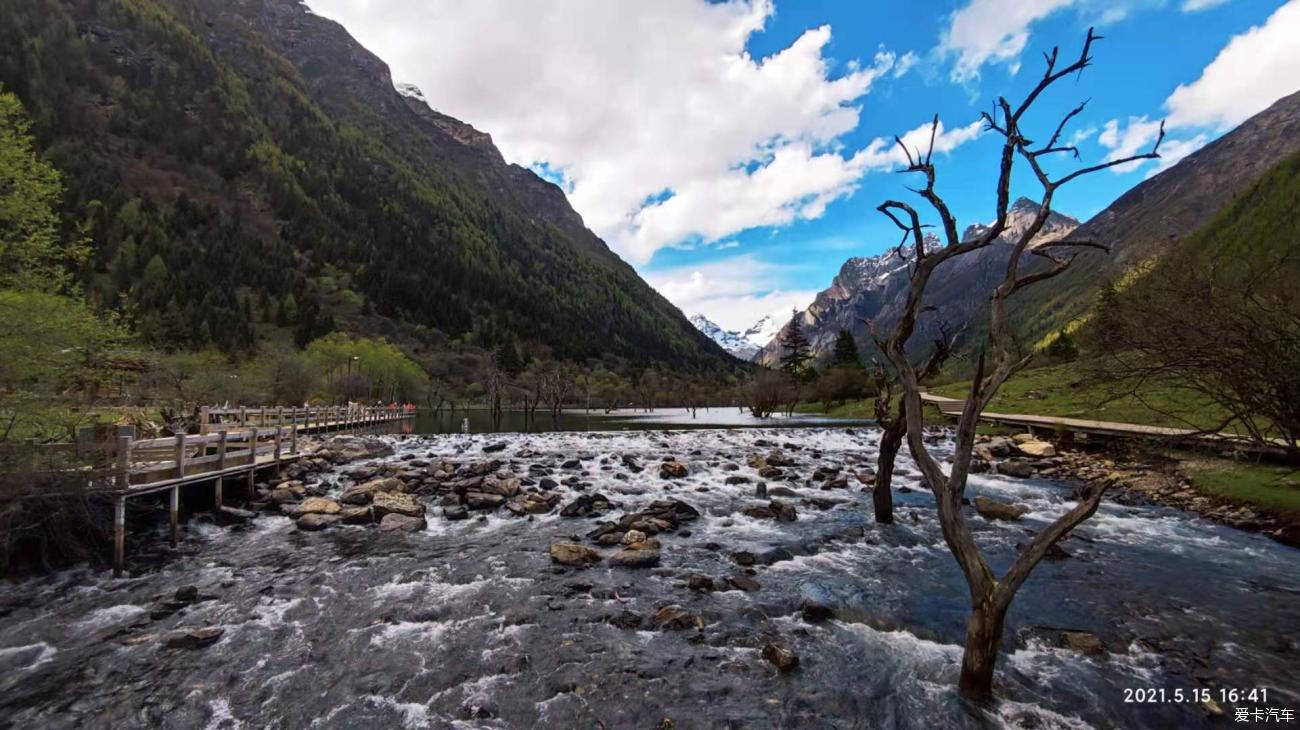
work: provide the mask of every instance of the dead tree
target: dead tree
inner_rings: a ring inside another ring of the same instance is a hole
[[[895,409],[894,402],[894,382],[882,363],[874,361],[873,377],[877,392],[874,404],[874,414],[882,431],[878,449],[877,463],[873,491],[873,509],[875,521],[881,524],[893,524],[892,478],[897,455],[902,445],[906,431],[905,400],[900,398]],[[948,335],[944,327],[940,325],[940,332],[935,341],[935,349],[920,369],[918,379],[924,381],[936,374],[950,355],[955,337]]]
[[[1007,302],[1014,293],[1064,272],[1079,253],[1059,254],[1060,249],[1083,246],[1109,250],[1099,242],[1069,239],[1031,246],[1050,214],[1053,196],[1060,187],[1080,177],[1132,161],[1157,158],[1164,125],[1150,152],[1080,168],[1055,179],[1040,164],[1043,157],[1061,153],[1079,154],[1075,148],[1060,141],[1066,125],[1085,108],[1082,103],[1064,116],[1045,145],[1038,146],[1022,132],[1021,121],[1040,95],[1054,83],[1091,65],[1091,48],[1099,38],[1090,28],[1077,61],[1057,70],[1058,48],[1047,54],[1045,74],[1017,107],[1000,97],[991,113],[984,113],[985,129],[1003,137],[996,188],[996,215],[991,226],[967,240],[960,239],[956,220],[935,188],[935,169],[932,158],[938,118],[934,120],[928,151],[911,151],[898,139],[908,161],[905,172],[923,174],[926,185],[916,191],[938,215],[944,233],[939,243],[927,248],[919,213],[906,202],[888,200],[877,207],[912,240],[915,249],[909,289],[902,314],[890,334],[882,340],[884,353],[900,376],[908,448],[935,496],[942,534],[969,585],[971,606],[959,685],[962,695],[981,700],[992,695],[993,674],[1007,610],[1018,590],[1050,548],[1097,509],[1104,490],[1103,482],[1096,482],[1076,505],[1035,535],[1000,578],[995,576],[967,525],[962,509],[978,420],[1003,383],[1032,358],[1021,353],[1008,323]],[[991,245],[1006,231],[1011,175],[1018,160],[1029,166],[1042,189],[1040,209],[1028,228],[1015,238],[1003,278],[990,295],[990,328],[979,354],[970,392],[958,421],[951,471],[947,473],[930,453],[923,437],[921,371],[906,355],[906,344],[912,335],[930,277],[941,263]],[[1026,266],[1031,257],[1043,265]]]

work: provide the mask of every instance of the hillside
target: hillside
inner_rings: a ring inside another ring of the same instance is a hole
[[[65,184],[65,229],[92,242],[93,256],[78,274],[91,300],[124,312],[147,340],[168,347],[217,346],[232,353],[254,348],[263,324],[275,324],[302,343],[336,329],[384,333],[417,347],[457,337],[484,347],[519,340],[539,340],[567,359],[608,356],[691,371],[730,368],[730,359],[590,232],[557,187],[504,160],[488,136],[431,108],[411,90],[397,91],[385,64],[354,41],[340,25],[315,15],[297,0],[0,0],[0,84],[17,94],[32,115],[42,152],[61,170]]]

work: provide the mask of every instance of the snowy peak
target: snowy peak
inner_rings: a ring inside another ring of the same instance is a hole
[[[1008,243],[1014,242],[1024,231],[1028,229],[1041,210],[1041,206],[1037,202],[1021,196],[1008,209],[1006,227],[999,239]],[[1067,235],[1081,224],[1078,220],[1055,211],[1051,211],[1038,234],[1030,244],[1035,246],[1046,242],[1059,239]],[[968,227],[962,236],[963,240],[968,240],[985,232],[990,226],[983,224],[975,224]]]
[[[725,330],[711,320],[701,314],[690,316],[689,321],[699,330],[732,355],[743,360],[750,360],[759,348],[746,338],[748,332],[742,333],[735,331]]]

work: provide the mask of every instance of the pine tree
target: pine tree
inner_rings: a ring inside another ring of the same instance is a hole
[[[839,367],[861,369],[862,365],[855,340],[848,330],[841,329],[838,334],[832,354],[831,363],[832,367]]]
[[[781,370],[793,376],[800,376],[811,359],[810,345],[798,322],[798,312],[794,311],[790,320],[782,332],[780,342],[783,353],[780,358]]]

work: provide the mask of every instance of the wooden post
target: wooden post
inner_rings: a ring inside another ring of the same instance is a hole
[[[221,511],[223,504],[223,474],[226,467],[226,459],[228,444],[228,431],[223,429],[218,432],[218,442],[217,465],[218,475],[215,481],[214,488],[214,502],[216,511]]]
[[[281,474],[282,452],[282,426],[277,426],[275,430],[274,439],[274,459],[276,476],[279,477]]]
[[[247,412],[245,407],[241,406],[239,410],[239,425],[241,429],[245,428],[247,424]]]
[[[124,570],[125,536],[125,496],[120,496],[115,499],[114,512],[114,550],[113,563],[114,577],[120,577]]]
[[[210,418],[210,410],[208,406],[203,406],[200,408],[199,421],[199,435],[205,435],[208,433],[208,429]]]
[[[294,455],[298,454],[297,438],[298,440],[297,412],[297,408],[295,407],[292,412],[292,422],[290,428],[290,453]]]
[[[276,423],[277,427],[283,425],[283,407],[277,407],[276,416]]]
[[[171,488],[170,493],[170,545],[174,549],[178,546],[179,530],[179,502],[180,486],[176,485]]]
[[[176,477],[181,478],[185,477],[186,457],[186,434],[180,433],[175,436],[174,459],[176,466]]]
[[[267,421],[266,406],[261,406],[259,411],[258,424],[260,426],[266,425]]]
[[[258,428],[253,428],[250,434],[250,464],[248,472],[247,485],[247,495],[250,499],[254,494],[256,466],[257,458],[257,444]]]
[[[132,437],[124,435],[119,435],[117,439],[117,462],[118,472],[116,476],[118,489],[125,490],[129,488],[130,484],[130,470],[132,443]]]

